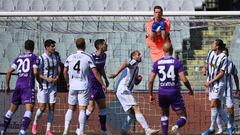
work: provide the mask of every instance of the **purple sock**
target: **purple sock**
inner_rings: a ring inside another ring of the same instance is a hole
[[[186,118],[185,117],[181,117],[177,120],[176,124],[178,127],[179,128],[180,128],[186,124]]]
[[[101,130],[106,131],[106,115],[99,115],[99,118],[101,126]]]
[[[11,121],[11,118],[4,117],[4,123],[3,130],[5,133]]]
[[[24,130],[25,131],[28,127],[31,121],[31,118],[25,117],[23,117],[22,121],[21,130]]]
[[[168,117],[161,117],[161,123],[162,131],[162,135],[168,135],[168,126],[169,122],[168,121]]]

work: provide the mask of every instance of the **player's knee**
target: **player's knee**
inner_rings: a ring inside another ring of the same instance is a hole
[[[39,107],[40,111],[43,112],[44,112],[46,108],[47,107],[43,105]]]
[[[228,107],[227,109],[228,113],[233,114],[234,112],[234,108],[232,107]]]
[[[93,105],[91,105],[87,107],[87,109],[89,112],[93,112],[95,108]]]
[[[106,108],[104,109],[100,109],[99,111],[99,115],[107,115],[107,111]]]

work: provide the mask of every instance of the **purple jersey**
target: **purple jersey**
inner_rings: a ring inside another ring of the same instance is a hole
[[[184,71],[183,64],[178,60],[170,56],[165,56],[154,63],[152,71],[153,73],[158,74],[159,78],[159,93],[162,91],[167,91],[171,92],[172,91],[179,90],[180,88],[179,84],[179,80],[178,73]]]
[[[159,106],[163,108],[168,108],[171,104],[172,109],[175,111],[185,110],[185,105],[180,92],[179,80],[178,73],[184,71],[183,64],[178,60],[170,56],[166,56],[156,61],[153,66],[152,72],[156,74],[158,74],[159,78],[159,95],[158,93],[159,99]]]
[[[103,71],[105,66],[106,60],[106,54],[105,53],[102,55],[99,56],[95,53],[97,52],[93,52],[91,55],[93,59],[95,65],[96,65],[97,70],[101,75],[101,71]],[[89,81],[92,82],[94,81],[95,83],[97,80],[91,70],[89,77]]]
[[[35,99],[34,92],[34,86],[35,78],[33,72],[33,68],[37,68],[36,62],[37,58],[37,56],[31,52],[26,52],[24,53],[19,55],[15,60],[11,67],[16,70],[18,74],[18,78],[16,82],[16,85],[15,90],[13,94],[12,101],[13,104],[19,104],[24,103],[22,104],[30,103],[34,103]]]
[[[18,74],[18,78],[16,84],[17,85],[19,84],[33,88],[34,88],[34,81],[35,83],[33,72],[33,67],[37,68],[36,62],[37,58],[38,57],[34,54],[30,52],[26,52],[24,53],[19,55],[15,60],[11,67],[16,70]]]
[[[102,86],[95,77],[92,71],[90,71],[89,78],[89,95],[90,100],[100,99],[101,98],[105,98],[105,95],[102,89]],[[93,59],[94,63],[96,66],[97,71],[101,74],[101,73],[104,69],[106,61],[106,56],[105,52],[103,55],[98,56],[94,51],[91,55]]]

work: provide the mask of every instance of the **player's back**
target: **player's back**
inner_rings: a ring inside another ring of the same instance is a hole
[[[232,89],[233,87],[232,79],[232,75],[237,75],[238,73],[237,69],[235,65],[231,60],[227,59],[227,66],[225,74],[226,83],[226,87]]]
[[[65,68],[67,65],[68,69],[69,79],[70,89],[77,90],[86,90],[88,86],[88,80],[90,69],[95,66],[93,63],[92,59],[90,55],[82,51],[77,51],[77,53],[71,54],[67,59],[65,64]]]
[[[159,78],[159,91],[168,93],[169,91],[170,93],[174,91],[178,92],[180,91],[179,78],[178,73],[184,71],[182,63],[178,60],[174,58],[171,56],[165,56],[154,63],[153,71],[154,69],[157,74],[158,74]]]
[[[37,67],[36,63],[37,57],[36,55],[31,52],[26,52],[21,54],[15,59],[15,60],[13,64],[12,63],[12,68],[16,69],[17,73],[18,73],[18,77],[16,85],[20,85],[25,86],[34,87],[34,77],[35,79],[33,72],[33,67]]]
[[[129,61],[129,67],[125,68],[122,72],[117,84],[117,89],[126,88],[131,91],[132,91],[133,87],[134,87],[135,79],[139,71],[138,62],[135,60],[133,59]]]

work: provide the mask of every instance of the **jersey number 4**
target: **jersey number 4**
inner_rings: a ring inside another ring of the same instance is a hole
[[[80,60],[78,60],[74,66],[73,69],[77,71],[78,74],[80,71]]]
[[[167,69],[169,70],[165,72],[165,66],[158,66],[159,72],[160,75],[161,73],[162,77],[160,77],[160,81],[164,81],[168,78],[172,79],[172,81],[175,81],[175,75],[176,77],[174,70],[174,65],[170,65],[169,69]]]

